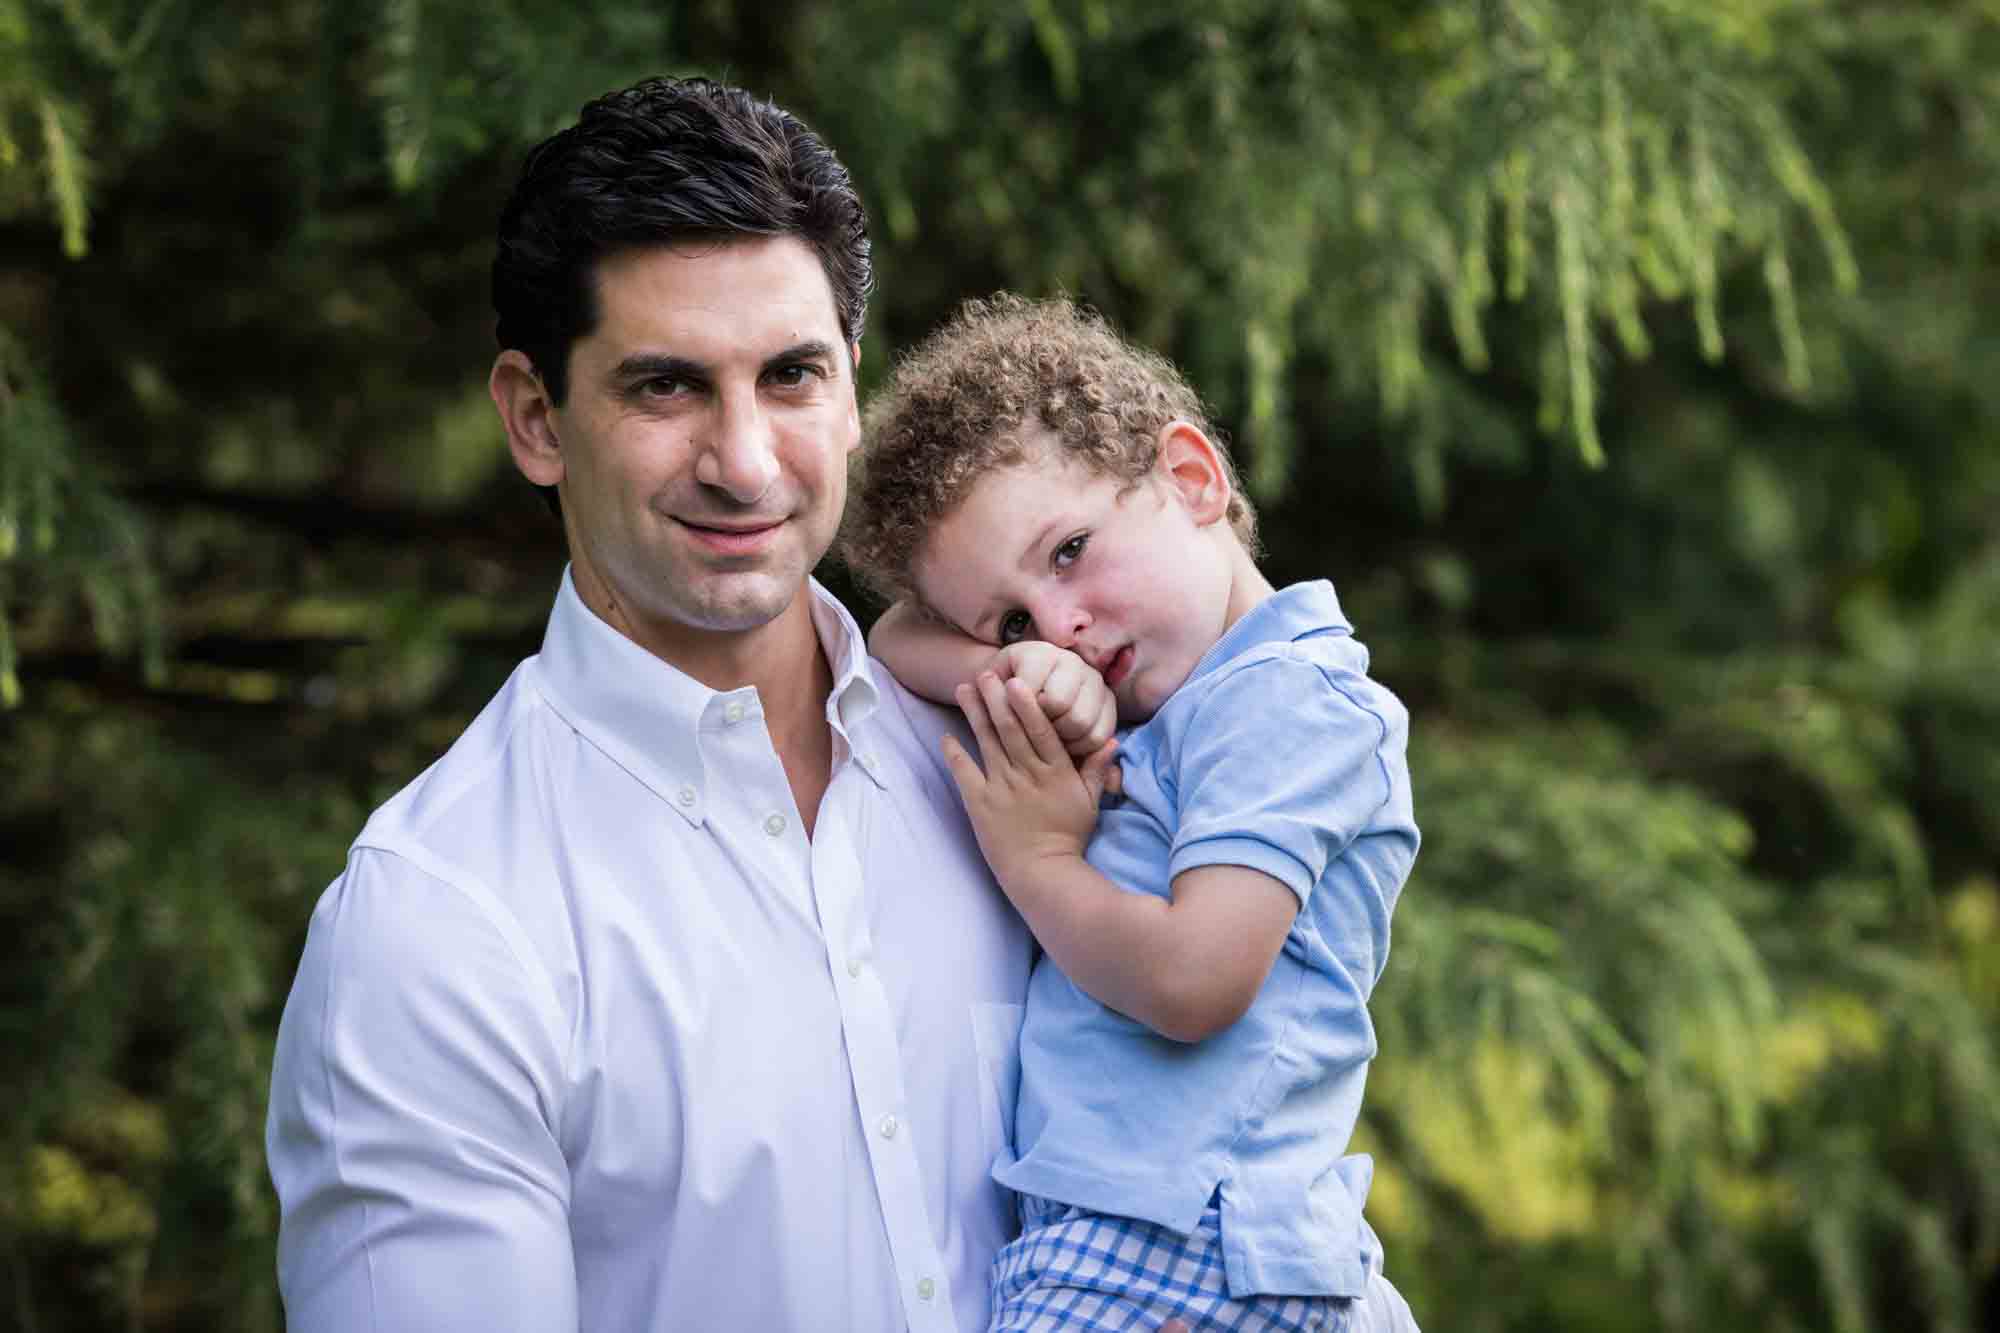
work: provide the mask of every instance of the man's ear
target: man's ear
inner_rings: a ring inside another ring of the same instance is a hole
[[[536,486],[556,486],[564,477],[564,468],[553,417],[555,408],[542,381],[526,355],[515,348],[501,351],[489,375],[489,392],[501,417],[517,469]]]
[[[1162,428],[1157,438],[1158,454],[1155,467],[1161,479],[1184,504],[1198,525],[1205,526],[1225,518],[1232,492],[1228,474],[1217,447],[1200,428],[1185,420],[1175,419]]]

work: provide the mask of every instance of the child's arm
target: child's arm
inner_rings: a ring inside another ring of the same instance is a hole
[[[957,685],[972,680],[980,670],[994,666],[996,647],[961,633],[956,627],[925,614],[913,601],[897,601],[876,620],[868,635],[869,652],[882,661],[907,689],[935,703],[952,704]]]
[[[1116,727],[1116,700],[1099,673],[1077,654],[1044,642],[1026,641],[999,648],[968,636],[951,625],[926,615],[911,601],[898,601],[877,620],[868,637],[869,648],[908,690],[940,704],[954,703],[957,686],[973,681],[981,670],[991,670],[1003,680],[1019,678],[1033,691],[1041,708],[1071,754],[1081,757],[1094,753],[1109,739]]]
[[[1276,960],[1298,908],[1298,897],[1276,878],[1236,865],[1204,865],[1184,871],[1172,881],[1172,900],[1122,890],[1083,860],[1082,851],[1097,819],[1097,803],[1115,747],[1106,745],[1077,768],[1025,685],[985,672],[956,695],[978,738],[985,770],[949,737],[944,742],[946,757],[995,876],[1042,945],[1069,978],[1097,1000],[1176,1041],[1197,1042],[1231,1025],[1246,1012]]]

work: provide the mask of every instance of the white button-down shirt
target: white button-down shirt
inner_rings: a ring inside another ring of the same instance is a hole
[[[855,1330],[972,1331],[986,1327],[989,1261],[1013,1232],[1010,1203],[988,1173],[1012,1117],[1015,1033],[1030,960],[1029,938],[988,875],[936,748],[950,715],[909,695],[868,658],[852,618],[813,584],[813,621],[837,678],[827,708],[836,756],[809,842],[753,688],[715,693],[653,658],[589,612],[565,575],[543,644],[438,763],[373,815],[317,908],[278,1038],[266,1148],[282,1207],[279,1277],[292,1330]]]

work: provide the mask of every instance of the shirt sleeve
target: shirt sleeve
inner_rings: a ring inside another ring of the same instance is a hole
[[[475,887],[453,883],[389,852],[362,848],[316,909],[278,1035],[267,1127],[267,1156],[281,1205],[279,1277],[291,1333],[576,1329],[576,1286],[568,1223],[568,1173],[556,1132],[564,1048],[554,994],[513,919]]]
[[[1259,870],[1289,887],[1304,905],[1327,870],[1393,803],[1407,806],[1406,714],[1395,697],[1367,677],[1284,656],[1273,656],[1236,669],[1202,699],[1175,758],[1179,818],[1169,863],[1169,878],[1201,865],[1232,864]]]

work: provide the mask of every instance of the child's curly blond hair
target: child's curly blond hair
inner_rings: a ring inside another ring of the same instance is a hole
[[[1208,419],[1199,398],[1168,360],[1123,341],[1099,315],[1061,296],[1038,301],[1004,294],[966,302],[952,318],[899,360],[886,385],[872,398],[864,418],[864,444],[855,461],[838,554],[856,575],[891,601],[914,595],[911,567],[931,526],[955,510],[979,479],[997,469],[1028,461],[1045,438],[1090,468],[1136,485],[1154,470],[1162,428],[1176,419],[1194,424],[1215,443],[1232,488],[1227,517],[1247,551],[1257,554],[1255,513],[1242,492],[1225,444]]]

